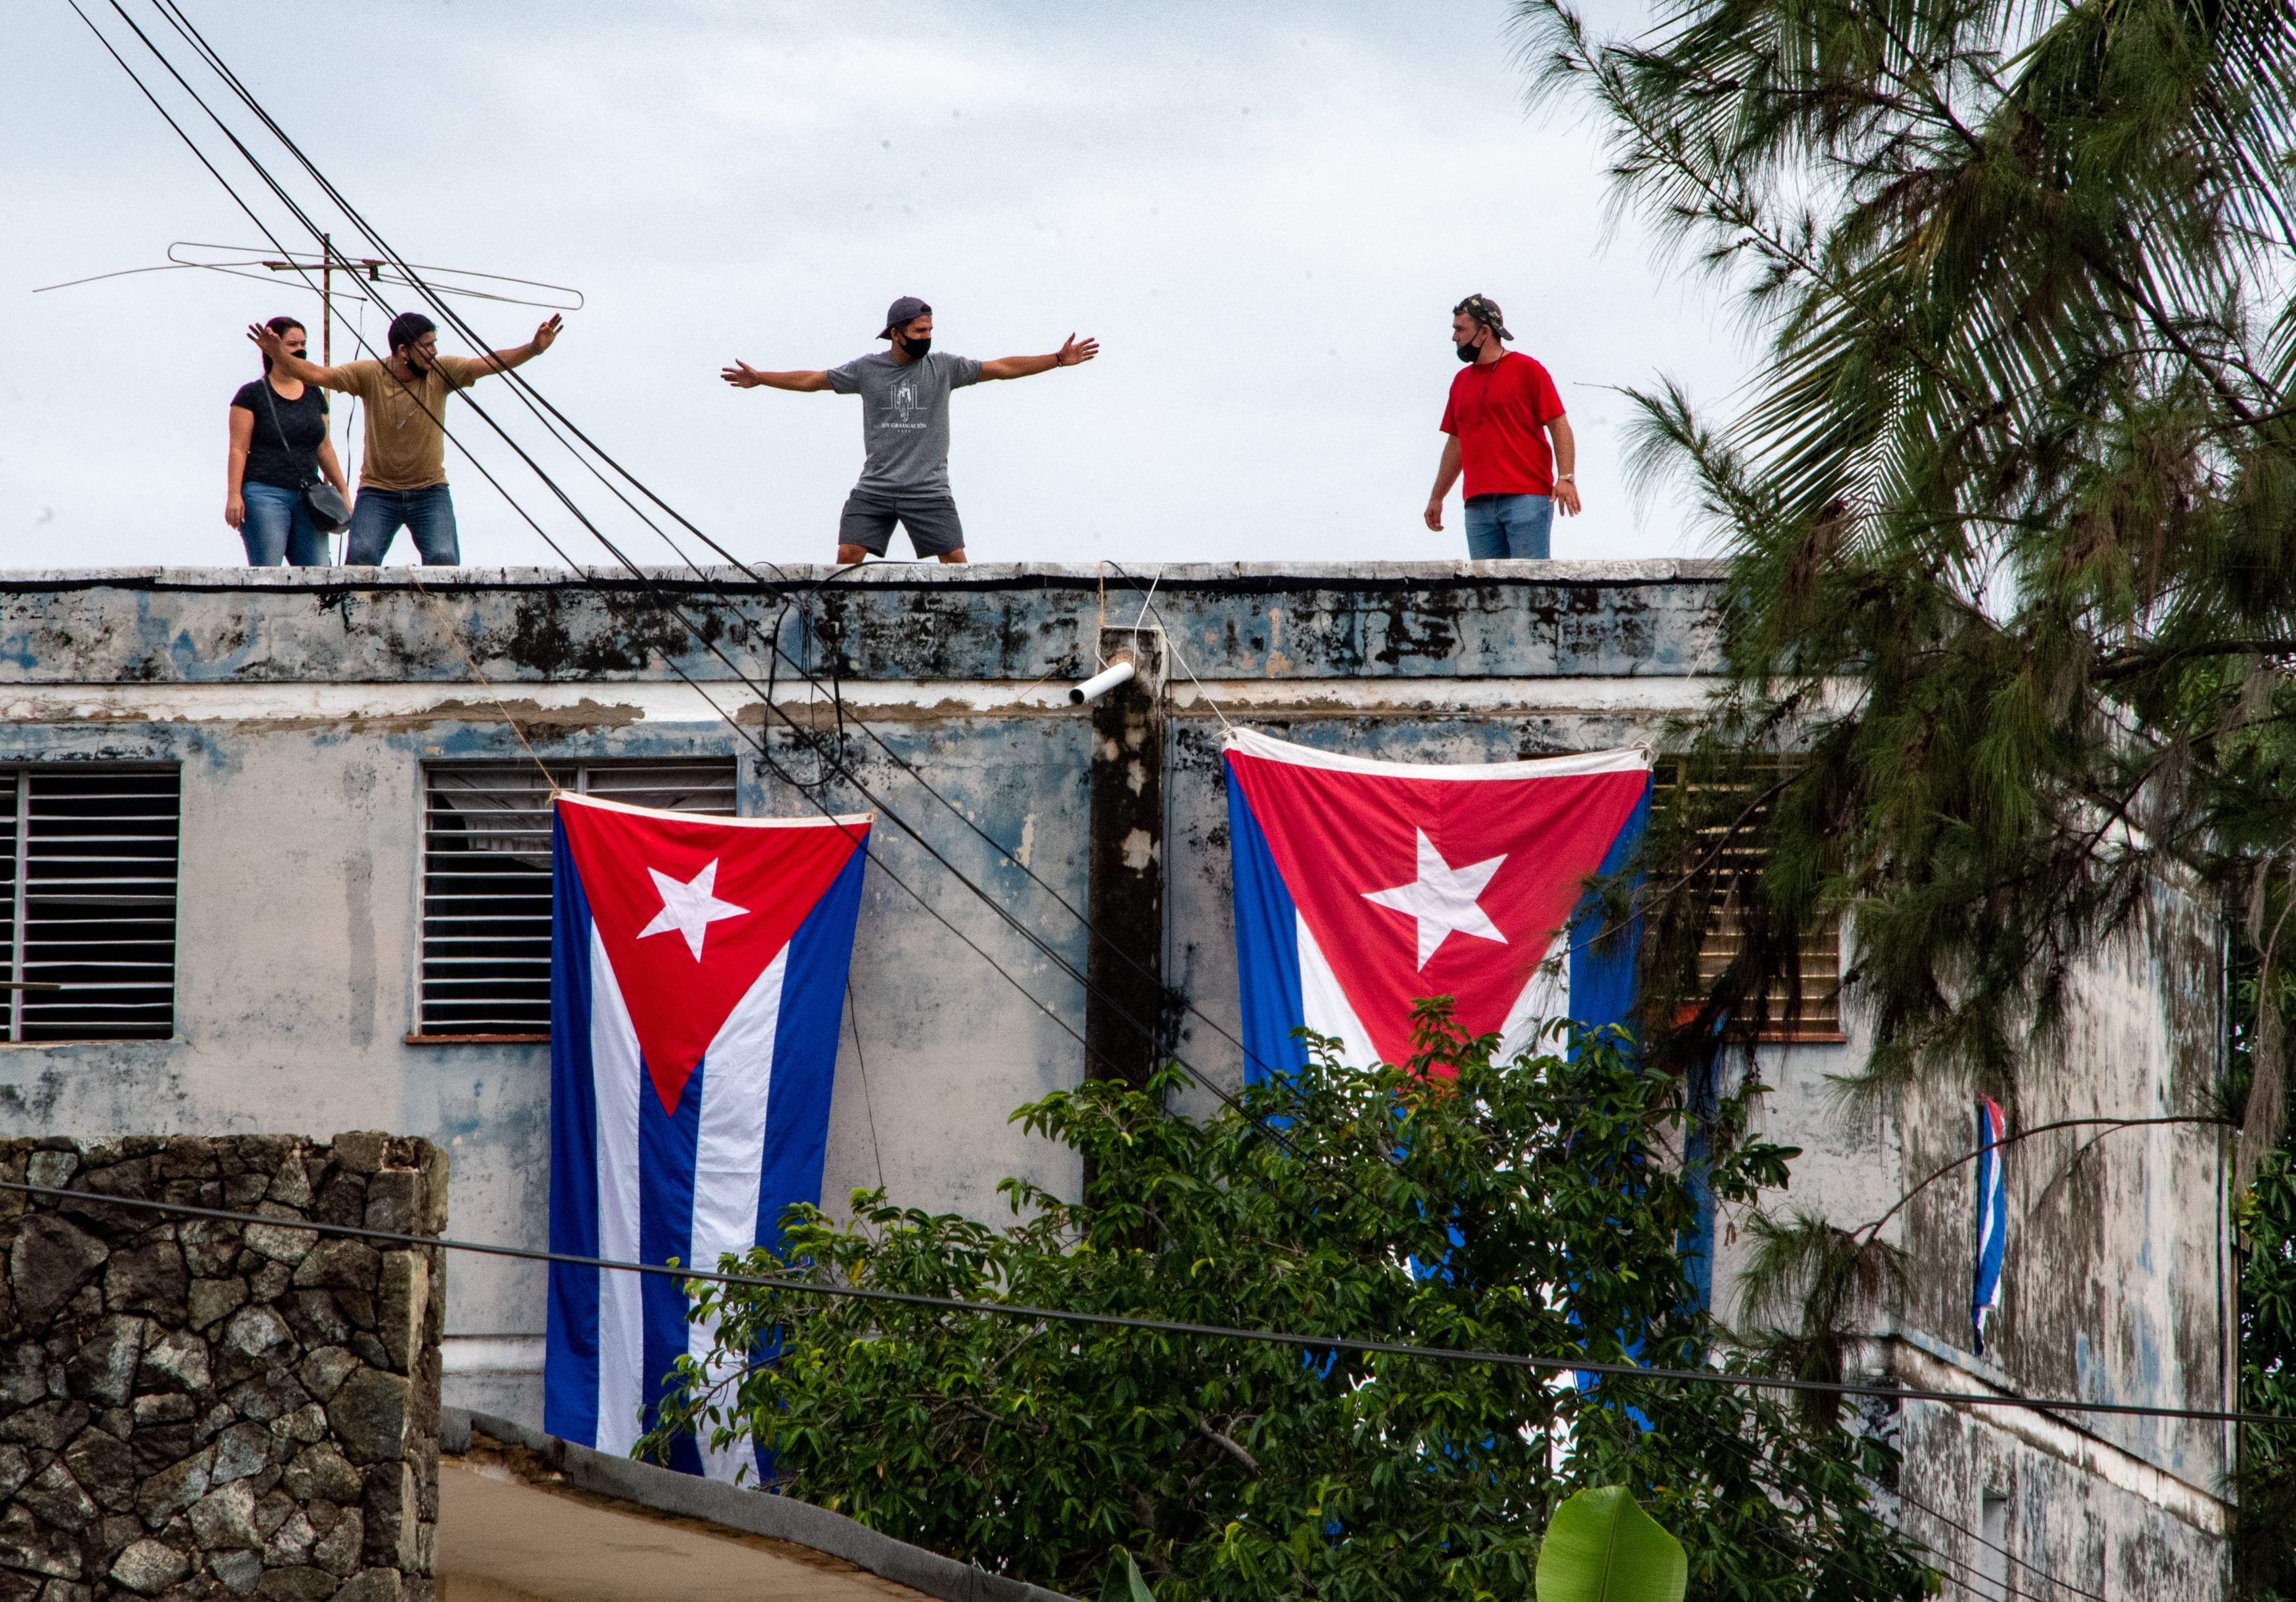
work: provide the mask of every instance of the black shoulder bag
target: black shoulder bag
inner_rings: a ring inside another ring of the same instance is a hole
[[[324,476],[314,472],[300,488],[301,497],[318,530],[331,535],[348,528],[350,519],[350,507],[340,492],[324,480]],[[260,382],[269,407],[275,431],[279,433],[283,449],[291,462],[293,451],[276,411],[275,395],[266,374]]]

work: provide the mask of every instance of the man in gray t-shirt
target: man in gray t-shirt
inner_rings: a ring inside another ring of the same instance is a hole
[[[841,514],[837,561],[848,565],[885,554],[896,522],[906,529],[918,557],[936,556],[944,563],[965,562],[964,540],[949,486],[947,460],[949,444],[948,401],[952,390],[985,380],[1018,378],[1091,360],[1097,355],[1097,341],[1070,336],[1055,354],[980,360],[931,351],[932,310],[916,297],[904,297],[892,303],[879,338],[890,341],[889,351],[867,354],[829,371],[763,372],[739,361],[721,372],[725,381],[740,388],[768,387],[794,391],[827,390],[862,397],[865,456],[862,473]]]

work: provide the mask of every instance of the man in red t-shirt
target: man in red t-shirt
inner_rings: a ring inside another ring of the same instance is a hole
[[[1464,468],[1468,553],[1471,559],[1547,559],[1553,509],[1558,503],[1567,516],[1582,509],[1575,481],[1575,440],[1552,378],[1543,365],[1523,354],[1505,350],[1501,341],[1512,340],[1498,307],[1485,296],[1474,293],[1454,309],[1452,337],[1459,359],[1469,366],[1454,381],[1440,426],[1447,437],[1424,518],[1431,531],[1442,530],[1442,503]]]

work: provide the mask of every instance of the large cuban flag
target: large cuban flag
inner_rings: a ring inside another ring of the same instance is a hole
[[[1346,1061],[1403,1063],[1411,1052],[1410,1006],[1422,998],[1453,996],[1461,1024],[1472,1032],[1500,1032],[1507,1056],[1527,1045],[1543,1018],[1566,1015],[1595,1025],[1625,1020],[1636,997],[1634,939],[1604,937],[1586,888],[1590,876],[1620,871],[1646,826],[1652,780],[1650,753],[1639,748],[1488,765],[1412,765],[1326,752],[1238,729],[1226,744],[1235,924],[1249,1079],[1304,1067],[1307,1052],[1292,1032],[1302,1027],[1339,1039]]]
[[[555,801],[552,1038],[551,1249],[566,1254],[716,1268],[721,1253],[776,1244],[783,1208],[819,1199],[841,998],[849,970],[865,864],[868,818],[722,819],[644,809],[568,794]],[[553,1435],[622,1455],[651,1425],[676,1357],[707,1358],[713,1330],[690,1322],[685,1288],[673,1277],[551,1265],[545,1361],[545,1427]],[[675,1449],[672,1466],[730,1480],[750,1453],[715,1453],[688,1439]]]

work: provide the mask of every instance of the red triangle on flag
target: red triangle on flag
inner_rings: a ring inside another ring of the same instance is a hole
[[[733,1010],[770,965],[867,837],[868,817],[811,819],[715,818],[561,793],[555,806],[600,941],[631,1019],[646,1072],[666,1111],[674,1117],[686,1081]]]
[[[1300,916],[1382,1059],[1401,1064],[1411,1052],[1410,1008],[1418,999],[1452,996],[1459,1023],[1471,1033],[1498,1032],[1649,785],[1648,760],[1640,752],[1598,753],[1587,758],[1451,768],[1335,757],[1245,731],[1233,736],[1226,759]]]

